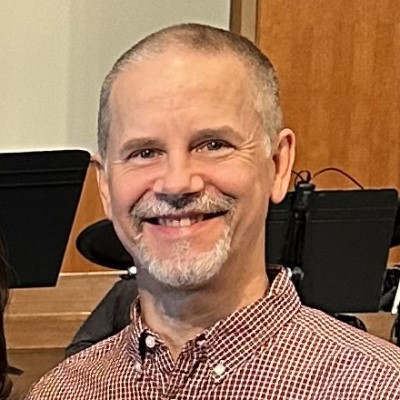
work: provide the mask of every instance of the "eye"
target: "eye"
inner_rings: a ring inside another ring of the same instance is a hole
[[[156,157],[158,153],[155,150],[151,149],[143,149],[135,151],[128,156],[128,158],[145,159],[151,159]]]
[[[212,141],[208,143],[207,144],[206,146],[208,150],[212,151],[221,149],[223,147],[223,143],[218,141]]]
[[[206,151],[213,152],[222,150],[232,148],[232,145],[220,140],[210,140],[198,146],[196,150],[198,152],[202,152]]]
[[[146,159],[153,158],[156,156],[156,152],[154,150],[150,149],[144,149],[139,152],[139,156],[142,158]]]
[[[155,148],[143,148],[141,149],[133,150],[129,152],[125,158],[125,161],[133,165],[141,166],[152,165],[157,162],[161,158],[164,153],[162,150]]]

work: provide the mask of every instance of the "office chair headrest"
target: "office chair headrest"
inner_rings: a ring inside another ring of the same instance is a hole
[[[125,249],[117,236],[111,221],[104,219],[93,224],[84,229],[79,235],[76,241],[76,247],[83,256],[90,261],[100,265],[115,269],[126,270],[134,264],[131,256]]]

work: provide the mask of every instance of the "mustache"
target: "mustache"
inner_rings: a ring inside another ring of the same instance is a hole
[[[206,214],[232,211],[237,201],[233,197],[221,194],[222,195],[212,195],[205,193],[201,195],[168,196],[166,195],[156,196],[146,199],[142,199],[138,201],[132,210],[131,214],[135,220],[139,220],[158,217],[167,216],[173,214],[180,213],[184,214],[189,213],[193,213]]]

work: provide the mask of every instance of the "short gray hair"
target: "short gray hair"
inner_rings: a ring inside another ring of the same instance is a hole
[[[229,31],[205,25],[191,23],[171,26],[158,31],[146,37],[127,50],[116,62],[104,80],[101,90],[98,117],[98,149],[102,158],[106,158],[107,144],[111,122],[110,95],[114,81],[127,64],[138,62],[150,55],[159,54],[171,47],[182,48],[194,51],[208,53],[230,53],[235,55],[252,71],[249,75],[253,88],[255,109],[261,115],[266,135],[265,140],[268,149],[282,126],[282,117],[279,102],[279,85],[274,68],[268,57],[261,52],[252,42],[241,36]]]

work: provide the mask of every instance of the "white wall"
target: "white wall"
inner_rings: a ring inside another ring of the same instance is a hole
[[[202,22],[225,28],[229,26],[230,0],[13,0],[0,0],[0,152],[9,151],[60,148],[84,148],[96,151],[96,126],[98,95],[102,80],[118,56],[143,36],[161,27],[180,22]]]
[[[0,151],[10,149],[64,146],[67,142],[68,69],[69,37],[69,0],[1,0],[0,5]]]

